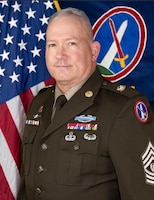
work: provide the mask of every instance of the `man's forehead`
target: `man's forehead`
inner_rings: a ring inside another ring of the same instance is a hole
[[[78,38],[83,38],[81,37],[87,38],[91,33],[88,29],[86,25],[82,19],[80,17],[76,16],[70,16],[65,15],[67,16],[61,16],[57,18],[50,22],[47,29],[47,36],[55,34],[55,36],[59,37],[61,33],[61,35],[71,35]]]

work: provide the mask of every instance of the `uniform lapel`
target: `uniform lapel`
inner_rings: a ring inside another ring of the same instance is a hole
[[[52,108],[54,101],[54,93],[55,89],[53,88],[49,95],[45,98],[48,100],[45,101],[43,106],[44,108],[43,107],[42,120],[42,124],[44,129],[46,129],[49,125],[51,121]]]
[[[66,124],[69,120],[73,118],[77,115],[81,113],[92,105],[95,98],[102,84],[103,80],[103,79],[98,70],[97,69],[94,73],[80,90],[66,103],[58,114],[53,120],[48,127],[44,134],[42,138],[46,137],[47,136],[64,124]]]

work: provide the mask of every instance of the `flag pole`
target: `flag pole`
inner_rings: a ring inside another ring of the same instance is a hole
[[[55,6],[57,11],[61,10],[58,0],[53,0],[53,2]]]

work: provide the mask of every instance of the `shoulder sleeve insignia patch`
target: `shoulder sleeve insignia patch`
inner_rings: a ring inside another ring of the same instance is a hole
[[[146,183],[154,186],[154,148],[153,144],[149,141],[148,145],[145,151],[142,156],[142,160],[145,174]]]
[[[146,123],[148,119],[148,110],[146,104],[142,101],[137,101],[134,107],[135,114],[138,120],[143,123]]]

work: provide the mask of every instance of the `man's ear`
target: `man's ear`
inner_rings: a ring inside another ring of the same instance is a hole
[[[96,61],[100,51],[100,43],[97,41],[93,41],[92,46],[92,61],[96,62],[94,61]]]

